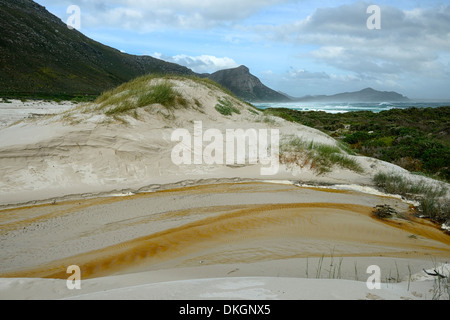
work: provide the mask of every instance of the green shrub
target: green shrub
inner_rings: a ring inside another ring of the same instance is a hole
[[[359,142],[363,142],[368,140],[371,138],[370,134],[369,134],[366,132],[357,131],[357,132],[350,134],[345,137],[343,141],[351,145],[355,144]]]
[[[394,109],[376,113],[369,111],[360,111],[334,114],[323,112],[308,111],[308,112],[283,108],[265,109],[264,113],[280,117],[289,121],[293,121],[322,131],[349,145],[355,153],[397,164],[408,170],[421,172],[435,178],[450,181],[450,133],[448,127],[450,120],[450,107],[441,107],[437,108],[420,108]]]

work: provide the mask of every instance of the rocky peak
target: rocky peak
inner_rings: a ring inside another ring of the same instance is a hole
[[[251,74],[249,68],[243,65],[239,66],[240,67],[218,71],[208,76],[212,80],[220,84],[237,95],[239,97],[248,101],[263,101],[267,102],[271,101],[276,102],[288,101],[290,99],[282,94],[267,87],[255,76]]]

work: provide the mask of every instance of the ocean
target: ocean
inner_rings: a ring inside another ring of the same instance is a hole
[[[344,103],[340,102],[336,103],[330,102],[292,102],[270,103],[253,103],[254,106],[260,109],[275,108],[285,108],[302,111],[323,111],[329,113],[343,113],[353,111],[366,111],[379,112],[392,109],[405,109],[413,107],[422,108],[426,108],[430,107],[434,108],[444,106],[450,106],[450,101],[431,102],[423,101],[409,101],[407,102],[402,102],[360,103]]]

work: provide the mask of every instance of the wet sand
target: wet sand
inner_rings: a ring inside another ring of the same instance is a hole
[[[67,279],[66,268],[71,265],[79,265],[84,279],[147,271],[180,270],[187,268],[209,268],[257,263],[262,271],[265,263],[326,256],[354,258],[378,257],[433,261],[450,258],[450,238],[436,226],[424,220],[412,217],[409,204],[396,198],[351,191],[306,187],[284,184],[249,182],[196,186],[128,196],[72,200],[49,205],[41,205],[0,211],[1,237],[0,277]],[[382,204],[388,204],[405,215],[407,219],[379,220],[372,215],[373,207]],[[275,276],[276,268],[268,267],[265,276]]]

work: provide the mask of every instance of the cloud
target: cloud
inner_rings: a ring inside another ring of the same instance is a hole
[[[422,74],[438,78],[446,76],[450,59],[450,5],[443,5],[432,8],[418,8],[411,10],[404,10],[390,6],[381,6],[381,30],[368,30],[366,22],[370,15],[366,11],[370,3],[363,2],[335,7],[316,9],[309,17],[287,24],[272,26],[261,25],[253,28],[254,32],[266,35],[266,39],[273,41],[280,41],[299,46],[314,45],[315,49],[302,56],[336,68],[361,74],[383,75],[401,72],[406,73]]]
[[[86,25],[90,27],[112,27],[143,32],[166,29],[205,29],[233,24],[243,20],[261,10],[270,6],[289,1],[287,0],[254,0],[250,1],[234,0],[207,0],[203,1],[193,0],[115,0],[109,1],[101,0],[97,1],[77,0],[40,0],[46,4],[60,6],[77,5],[82,9]]]
[[[80,6],[82,13],[82,32],[87,32],[103,40],[111,38],[111,34],[120,39],[108,43],[134,53],[159,51],[161,59],[184,65],[200,73],[235,67],[239,64],[247,64],[256,75],[261,75],[264,83],[276,89],[304,93],[323,93],[331,89],[336,92],[341,89],[350,90],[361,85],[377,87],[383,90],[393,88],[408,95],[421,93],[431,96],[439,92],[447,97],[450,77],[450,4],[446,1],[434,0],[418,5],[402,0],[381,0],[377,2],[381,10],[381,30],[371,30],[367,29],[367,20],[371,15],[366,9],[375,2],[352,0],[339,1],[287,0],[203,0],[35,0],[41,4],[52,7],[52,12],[59,12],[59,16],[67,19],[66,8],[73,4]],[[260,73],[269,68],[273,71],[270,75]],[[190,55],[180,54],[187,51]]]
[[[170,56],[164,55],[160,53],[155,53],[152,55],[156,58],[175,63],[185,66],[191,69],[195,72],[200,73],[212,73],[220,70],[238,67],[239,66],[233,59],[226,57],[217,57],[209,55],[191,56],[185,55],[183,54],[174,56]]]
[[[303,80],[324,79],[329,79],[330,77],[327,73],[323,72],[312,72],[302,69],[296,69],[292,67],[291,66],[287,72],[286,71],[285,77],[290,80]]]

